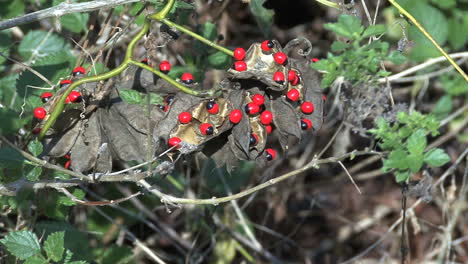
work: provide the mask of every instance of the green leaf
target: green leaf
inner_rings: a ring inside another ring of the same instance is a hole
[[[150,99],[150,104],[163,104],[164,102],[164,98],[158,94],[154,93],[149,93]]]
[[[10,31],[0,31],[0,52],[2,52],[4,56],[9,56],[10,54],[10,48],[12,44],[11,34]],[[1,56],[0,57],[0,65],[4,63],[7,59],[5,57]],[[1,72],[1,67],[0,70]]]
[[[0,168],[18,168],[22,166],[25,160],[23,156],[17,151],[14,149],[10,147],[2,147],[4,148],[0,148]]]
[[[273,23],[273,18],[274,14],[275,14],[273,10],[267,9],[263,6],[265,2],[265,0],[251,0],[250,3],[250,10],[255,18],[257,24],[262,31],[265,37],[266,36],[270,36],[271,32],[271,27]]]
[[[63,232],[56,232],[49,235],[44,243],[44,248],[46,252],[48,258],[56,262],[60,261],[63,257],[64,249],[64,240],[65,232],[61,231]]]
[[[334,41],[331,46],[331,51],[336,53],[337,52],[343,51],[344,50],[348,48],[349,46],[348,44],[340,41]]]
[[[43,149],[42,143],[36,139],[35,139],[31,141],[30,142],[27,147],[29,152],[35,156],[37,157],[38,155],[42,153]]]
[[[421,153],[410,153],[407,157],[407,162],[408,166],[412,173],[414,173],[418,172],[421,168],[423,164],[424,159],[424,155]]]
[[[216,25],[210,22],[207,22],[201,25],[201,32],[202,36],[212,41],[217,37],[217,30]]]
[[[341,36],[352,39],[357,39],[356,35],[358,36],[362,33],[364,29],[362,25],[361,26],[361,22],[357,17],[349,15],[341,15],[339,18],[337,23],[329,23],[324,25],[325,28],[334,32],[338,35]]]
[[[68,197],[64,195],[63,196],[59,196],[58,202],[61,204],[68,206],[71,206],[76,205],[76,202],[72,200]],[[78,188],[75,188],[72,192],[73,196],[77,197],[76,198],[81,200],[82,199],[86,196],[85,195],[84,191]]]
[[[388,55],[387,59],[393,63],[397,65],[399,65],[406,61],[407,59],[400,51],[394,50]]]
[[[40,246],[39,241],[35,234],[29,231],[17,231],[8,233],[6,237],[0,241],[6,248],[9,252],[20,260],[24,260],[36,254],[40,253]]]
[[[410,176],[410,172],[408,171],[404,171],[406,172],[395,172],[396,180],[398,183],[403,182],[408,180]]]
[[[446,95],[442,97],[441,97],[436,104],[432,112],[436,117],[439,120],[441,120],[447,116],[452,111],[453,105],[453,101],[451,96],[447,95]]]
[[[444,165],[445,164],[450,161],[450,158],[443,150],[439,148],[434,148],[436,149],[432,149],[424,154],[424,161],[430,165],[431,166],[439,167]]]
[[[26,165],[24,171],[26,171],[25,175],[28,180],[31,181],[37,181],[42,173],[42,167],[38,166],[30,165]]]
[[[386,171],[393,168],[397,169],[404,170],[409,168],[407,161],[407,157],[408,155],[405,151],[401,150],[395,150],[389,153],[388,159],[384,161],[384,170]]]
[[[451,45],[454,49],[461,49],[465,44],[468,40],[468,34],[464,34],[463,31],[464,33],[467,27],[468,29],[468,18],[465,17],[463,20],[452,17],[448,19],[448,25],[449,31],[448,36],[448,40]]]
[[[0,20],[1,20],[14,17],[24,13],[25,5],[25,1],[23,0],[14,0],[10,1],[6,0],[8,1],[0,1],[1,8],[0,9]]]
[[[15,112],[16,111],[6,108],[0,108],[0,134],[5,135],[15,133],[27,123],[31,120],[24,118],[23,119],[19,118],[19,113]]]
[[[87,13],[71,13],[73,14],[68,14],[61,17],[60,21],[64,28],[72,32],[77,33],[86,32],[87,30],[87,25],[89,18],[89,14]]]
[[[137,91],[133,90],[120,90],[119,93],[122,100],[130,104],[141,104],[143,99],[142,98],[141,94]]]
[[[44,57],[63,50],[70,50],[69,46],[68,46],[63,38],[55,34],[44,31],[36,30],[32,30],[23,38],[18,48],[18,51],[24,60],[29,60],[34,53],[37,58]]]
[[[464,95],[468,95],[468,82],[467,82],[458,74],[454,74],[450,75],[444,75],[440,77],[441,83],[442,81],[442,86],[444,90],[447,94],[455,96]]]
[[[427,141],[426,134],[423,129],[419,129],[411,135],[408,139],[407,143],[407,147],[410,153],[415,154],[422,154],[427,145]]]
[[[47,260],[41,255],[37,255],[35,256],[30,257],[23,263],[26,264],[48,264]]]
[[[131,249],[127,247],[123,247],[115,246],[116,245],[103,249],[101,260],[100,259],[99,263],[104,264],[122,264],[129,263],[133,255]]]
[[[207,61],[210,67],[217,69],[224,69],[230,65],[231,63],[231,57],[220,51],[218,51],[208,56]]]
[[[362,36],[362,38],[364,38],[372,36],[384,34],[386,31],[386,29],[384,25],[372,25],[368,27],[367,27]]]

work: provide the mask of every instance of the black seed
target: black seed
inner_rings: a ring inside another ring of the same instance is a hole
[[[214,106],[216,103],[214,100],[211,100],[207,103],[206,108],[209,110],[211,110]]]
[[[194,82],[193,79],[186,79],[188,80],[183,80],[182,82],[189,85],[190,84],[192,84]]]
[[[267,42],[267,45],[269,48],[273,48],[274,47],[274,43],[270,40]]]
[[[158,105],[159,108],[164,111],[165,107],[166,106],[160,105]]]
[[[47,103],[50,99],[52,97],[44,97],[43,99],[42,97],[42,102],[45,103]]]
[[[256,139],[253,135],[252,133],[250,136],[250,145],[256,145],[257,144],[257,140]]]
[[[284,80],[277,80],[276,82],[279,84],[283,85],[284,84]]]
[[[308,128],[308,124],[302,120],[301,121],[301,126],[302,130],[307,130]]]
[[[212,135],[214,132],[214,128],[211,126],[207,128],[205,132],[206,135]]]
[[[165,98],[165,103],[170,104],[173,102],[174,98],[174,96],[170,95]]]
[[[266,156],[267,161],[271,161],[273,158],[273,156],[269,153],[267,151]]]

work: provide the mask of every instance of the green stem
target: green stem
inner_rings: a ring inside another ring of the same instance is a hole
[[[449,62],[463,77],[466,81],[468,81],[468,77],[467,75],[459,66],[442,48],[424,28],[413,16],[402,7],[394,0],[389,0],[389,2],[399,10],[399,12],[406,16],[432,43],[439,51]]]
[[[53,125],[59,116],[65,108],[65,102],[67,97],[71,91],[80,85],[91,82],[96,82],[109,79],[119,74],[125,70],[130,62],[134,47],[138,40],[143,36],[144,36],[149,29],[150,21],[146,21],[145,25],[131,41],[128,46],[125,58],[122,64],[116,68],[108,72],[95,76],[83,78],[71,84],[60,98],[47,120],[38,136],[39,141],[43,139],[47,132]]]
[[[171,27],[173,27],[179,30],[180,31],[185,33],[202,42],[208,45],[209,46],[214,48],[232,57],[234,56],[234,52],[230,50],[207,39],[200,35],[195,33],[189,29],[188,29],[173,22],[167,19],[163,19],[159,21]]]
[[[152,19],[156,19],[154,20],[160,21],[166,18],[168,14],[174,5],[175,4],[175,0],[169,0],[165,7],[159,12],[154,14],[149,17]]]
[[[339,9],[340,8],[339,4],[326,0],[315,0],[321,4],[323,4],[323,5],[337,9]]]

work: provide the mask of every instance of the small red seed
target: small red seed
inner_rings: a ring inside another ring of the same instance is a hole
[[[68,102],[77,103],[75,102],[80,102],[81,98],[81,94],[79,92],[75,91],[71,91],[69,95],[67,96]]]
[[[235,60],[239,60],[239,61],[244,59],[245,57],[245,53],[246,53],[244,49],[242,48],[236,48],[233,53],[234,53],[234,56]]]
[[[260,116],[260,120],[263,125],[269,125],[273,120],[273,116],[271,112],[266,110],[267,111],[263,111]]]
[[[290,70],[288,73],[288,79],[290,82],[294,80],[297,76],[296,72],[294,70]]]
[[[274,47],[274,43],[270,40],[266,40],[262,42],[261,45],[261,49],[264,51],[270,51],[272,47],[273,48]]]
[[[60,88],[62,88],[71,84],[72,82],[71,80],[65,79],[67,80],[62,80],[60,83]]]
[[[213,115],[217,114],[219,111],[219,105],[213,100],[212,100],[208,102],[206,106],[208,112]]]
[[[311,58],[312,62],[316,63],[317,62],[320,60],[317,58],[312,58],[312,60]]]
[[[274,59],[278,64],[282,65],[286,63],[287,61],[287,57],[285,53],[282,52],[278,52],[273,55],[274,57]]]
[[[270,161],[276,159],[276,151],[270,148],[267,148],[266,151],[266,157],[268,161]]]
[[[251,133],[250,138],[250,145],[255,146],[258,142],[258,137],[255,133]]]
[[[183,141],[179,138],[177,137],[173,137],[169,139],[168,142],[168,143],[170,147],[177,146],[176,148],[179,148],[180,146],[179,144]]]
[[[66,169],[70,169],[71,163],[71,161],[70,160],[66,162],[64,166],[65,168]]]
[[[166,74],[170,72],[169,71],[171,70],[171,65],[168,63],[170,62],[164,61],[160,63],[159,67],[160,71]]]
[[[73,71],[73,73],[72,71],[73,76],[83,75],[86,74],[86,70],[82,67],[76,67]]]
[[[284,84],[285,80],[285,77],[283,73],[281,72],[275,72],[273,76],[273,80],[277,83],[280,84]]]
[[[301,120],[301,126],[302,130],[308,130],[312,128],[312,123],[309,119],[305,119],[305,118]]]
[[[286,95],[289,100],[294,102],[298,100],[300,96],[300,94],[298,90],[296,89],[292,89],[288,91]]]
[[[36,135],[40,133],[41,132],[41,128],[40,127],[36,127],[38,128],[33,129],[32,133]]]
[[[306,114],[310,114],[313,113],[314,109],[314,107],[313,103],[307,101],[305,102],[301,105],[301,111]]]
[[[265,126],[267,134],[271,134],[271,133],[273,129],[272,125],[267,125]]]
[[[265,99],[263,95],[259,94],[255,94],[252,98],[252,102],[255,104],[259,105],[260,106],[264,104]]]
[[[193,75],[192,74],[187,72],[187,73],[182,74],[181,78],[182,82],[184,82],[186,84],[192,84],[194,82],[193,77]]]
[[[183,112],[179,114],[178,118],[180,122],[180,123],[185,124],[189,123],[190,122],[191,122],[192,117],[190,113],[187,112]]]
[[[53,95],[53,94],[49,92],[45,92],[41,95],[41,99],[43,103],[45,103],[49,101],[49,100]]]
[[[250,115],[254,115],[258,113],[260,110],[260,106],[254,103],[248,103],[245,108],[246,113]]]
[[[247,70],[247,63],[246,65],[245,61],[236,61],[234,64],[234,69],[239,72],[241,72]]]
[[[46,117],[47,113],[44,108],[40,107],[38,107],[34,109],[34,117],[38,119],[44,119]]]
[[[208,123],[202,123],[200,126],[200,130],[203,135],[212,135],[214,133],[214,129],[212,125]]]
[[[229,117],[231,122],[235,124],[239,123],[242,119],[242,113],[239,109],[235,109],[233,110],[232,110]]]

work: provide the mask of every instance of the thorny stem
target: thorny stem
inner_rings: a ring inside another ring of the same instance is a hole
[[[390,3],[394,6],[404,15],[425,35],[442,54],[457,71],[463,76],[466,81],[468,81],[468,77],[467,75],[456,63],[440,46],[433,38],[416,19],[408,12],[402,7],[394,0],[389,0]]]

